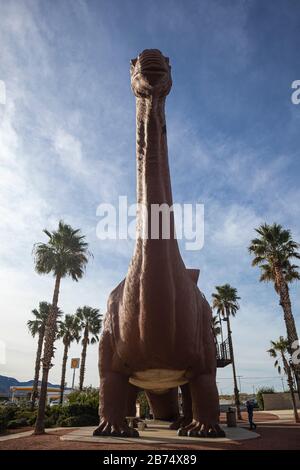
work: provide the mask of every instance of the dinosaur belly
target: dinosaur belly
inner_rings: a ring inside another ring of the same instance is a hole
[[[185,370],[154,369],[153,369],[147,369],[149,370],[135,372],[129,379],[130,383],[138,387],[146,390],[150,390],[156,393],[160,393],[188,382],[188,380],[185,375]]]

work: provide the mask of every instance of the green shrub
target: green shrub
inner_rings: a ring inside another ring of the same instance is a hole
[[[65,407],[64,410],[64,415],[67,416],[74,416],[89,415],[98,417],[98,407],[94,405],[88,404],[83,404],[73,403],[75,404],[70,404]]]
[[[150,409],[146,395],[144,391],[140,391],[142,392],[139,392],[137,400],[140,405],[140,417],[142,418],[146,418],[149,416],[150,410]]]
[[[4,433],[6,431],[8,423],[13,420],[15,419],[16,413],[18,410],[18,408],[13,406],[1,406],[0,409],[0,433]]]
[[[28,423],[30,426],[34,426],[34,425],[36,421],[36,418],[37,416],[35,412],[31,417],[27,418]]]
[[[57,426],[57,419],[55,417],[51,416],[46,416],[45,419],[45,428],[49,428]]]
[[[18,419],[10,420],[7,424],[7,429],[14,429],[22,427],[28,426],[28,422],[26,418],[20,418]]]
[[[67,405],[61,405],[47,406],[45,414],[45,427],[49,428],[57,426],[92,426],[97,425],[99,421],[98,412],[98,390],[94,389],[89,389],[83,392],[74,392],[73,398],[72,402]],[[37,410],[32,411],[27,407],[6,407],[0,407],[0,433],[4,433],[6,429],[13,429],[24,426],[32,426],[36,422]]]
[[[89,415],[83,415],[85,414],[78,416],[71,416],[64,418],[59,419],[57,423],[58,426],[66,427],[70,427],[93,426],[97,426],[99,421],[99,418],[95,416]]]
[[[69,404],[80,404],[89,405],[98,409],[99,405],[99,390],[95,388],[91,387],[87,387],[89,388],[86,388],[82,391],[76,390],[72,392],[68,395],[68,400]]]
[[[0,416],[0,434],[5,432],[5,431],[7,427],[7,422],[4,418]]]
[[[64,407],[61,405],[53,405],[52,407],[48,406],[46,409],[46,416],[54,420],[56,422],[63,413]]]
[[[98,407],[94,403],[84,404],[76,403],[72,403],[67,405],[56,405],[51,407],[47,407],[46,412],[47,427],[58,426],[81,426],[98,424]]]
[[[37,413],[37,411],[32,411],[26,410],[28,411],[18,410],[15,414],[15,419],[26,418],[27,420],[31,420],[32,418],[36,419]]]
[[[263,394],[270,393],[275,393],[274,388],[272,387],[262,387],[260,388],[259,388],[256,394],[256,397],[258,404],[260,410],[264,410],[264,407]]]
[[[30,426],[34,425],[37,415],[37,410],[35,410],[31,411],[27,409],[28,410],[18,410],[16,411],[14,419],[21,419],[25,418],[27,420],[27,424]]]
[[[15,418],[17,411],[18,413],[18,408],[13,406],[5,406],[0,407],[0,417],[7,421],[13,420]]]

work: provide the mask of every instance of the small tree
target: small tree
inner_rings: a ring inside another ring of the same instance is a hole
[[[62,367],[61,381],[60,394],[60,404],[62,404],[63,400],[65,385],[66,366],[68,357],[68,351],[72,342],[75,340],[78,342],[80,338],[79,331],[80,331],[80,327],[78,318],[74,315],[69,315],[67,314],[64,319],[64,321],[59,322],[59,326],[57,338],[62,340],[64,345],[64,349]]]
[[[144,391],[140,391],[138,394],[137,399],[138,404],[139,402],[140,408],[140,417],[144,419],[149,417],[150,412],[150,408],[146,395]]]
[[[238,419],[242,419],[240,408],[240,404],[239,391],[237,383],[237,378],[234,355],[232,336],[232,333],[230,323],[230,316],[234,317],[239,309],[239,305],[238,301],[240,298],[237,294],[237,289],[227,284],[220,286],[216,286],[216,292],[212,294],[213,300],[213,309],[216,309],[218,314],[222,316],[227,323],[228,335],[228,339],[233,371],[234,387],[235,404],[236,406]]]
[[[266,394],[275,393],[274,388],[272,387],[260,387],[257,391],[256,393],[256,397],[258,405],[261,410],[264,410],[264,405],[263,394]]]
[[[50,310],[51,304],[44,301],[39,303],[39,308],[31,311],[35,318],[36,319],[32,320],[28,320],[27,323],[28,328],[32,336],[34,337],[38,334],[38,343],[36,355],[35,365],[35,369],[33,385],[32,393],[31,398],[31,405],[33,410],[38,392],[38,387],[39,375],[41,363],[41,358],[47,318]]]
[[[271,347],[268,352],[272,358],[275,358],[275,362],[274,365],[277,369],[279,374],[283,372],[287,377],[287,381],[289,388],[291,396],[294,414],[295,422],[300,422],[297,409],[295,398],[292,373],[291,367],[285,355],[288,353],[289,344],[288,340],[280,336],[279,340],[275,341],[271,341]]]
[[[99,341],[99,335],[101,327],[102,321],[102,314],[100,314],[99,310],[88,306],[86,306],[77,309],[76,314],[79,324],[80,330],[83,331],[82,342],[82,349],[81,358],[80,373],[79,390],[81,391],[83,387],[85,372],[85,368],[87,348],[88,344],[93,344]]]

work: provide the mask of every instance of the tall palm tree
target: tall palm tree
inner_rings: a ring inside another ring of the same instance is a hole
[[[249,248],[249,252],[254,256],[252,263],[253,266],[259,266],[261,270],[260,281],[273,282],[275,290],[278,294],[280,299],[280,304],[283,310],[286,327],[288,344],[288,351],[291,356],[293,352],[293,345],[297,344],[298,340],[298,336],[292,310],[288,284],[295,280],[299,280],[300,276],[297,270],[298,266],[291,263],[294,258],[300,259],[300,254],[298,251],[300,245],[292,239],[291,231],[283,228],[281,225],[275,223],[271,225],[263,224],[255,230],[259,236],[251,241]],[[293,366],[297,384],[298,393],[300,398],[300,364],[294,364]]]
[[[42,378],[38,411],[34,434],[40,434],[44,433],[45,410],[47,395],[47,387],[49,370],[52,365],[51,360],[54,354],[54,343],[57,331],[58,301],[61,279],[69,275],[74,281],[78,281],[84,274],[84,270],[88,261],[88,245],[85,241],[85,236],[81,235],[80,230],[75,230],[70,226],[61,221],[59,223],[58,230],[51,232],[45,229],[44,232],[48,238],[48,243],[39,243],[34,246],[35,266],[36,271],[40,274],[47,274],[52,273],[55,278],[55,284],[51,308],[47,319],[45,335],[44,354],[42,360],[43,373]]]
[[[280,363],[281,360],[283,366],[283,370],[287,377],[287,381],[289,388],[292,400],[295,422],[300,422],[296,404],[293,383],[292,372],[290,364],[285,355],[288,353],[289,344],[288,340],[280,336],[279,340],[275,341],[271,341],[271,348],[267,351],[270,355],[272,357],[276,359],[274,365],[277,369],[279,374],[281,374],[282,370]]]
[[[79,390],[83,389],[85,370],[86,357],[87,347],[89,343],[93,344],[99,341],[99,333],[101,328],[102,320],[102,314],[100,314],[98,309],[87,306],[77,309],[76,314],[79,321],[80,329],[83,330],[82,341],[82,349],[81,358],[80,373]]]
[[[62,339],[64,346],[64,350],[63,357],[61,378],[60,395],[60,402],[62,405],[63,400],[65,385],[66,367],[68,356],[68,351],[72,342],[75,340],[78,342],[80,338],[80,330],[79,319],[74,315],[70,315],[66,314],[63,321],[59,322],[59,326],[58,330],[57,339]]]
[[[48,315],[50,310],[51,304],[44,301],[39,303],[39,308],[31,311],[34,316],[34,320],[28,320],[27,325],[32,337],[38,336],[38,343],[36,355],[35,365],[35,369],[33,385],[32,393],[31,398],[32,410],[34,407],[38,392],[38,386],[39,376],[41,361],[42,350],[45,332],[46,322]]]
[[[241,415],[240,406],[239,391],[237,383],[237,379],[233,347],[231,326],[230,325],[230,316],[235,316],[240,307],[238,301],[241,297],[238,297],[236,288],[232,287],[228,284],[220,286],[216,286],[216,292],[212,294],[213,302],[213,309],[216,309],[217,313],[222,316],[227,323],[228,334],[228,338],[230,354],[232,362],[234,385],[235,405],[236,403],[237,413],[238,419],[242,419]]]

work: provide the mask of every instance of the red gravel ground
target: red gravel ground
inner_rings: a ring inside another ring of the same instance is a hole
[[[109,450],[113,451],[120,450],[177,450],[181,449],[202,450],[300,450],[300,426],[292,423],[271,423],[277,416],[264,414],[260,419],[266,421],[268,418],[270,422],[259,425],[257,431],[260,437],[252,440],[231,442],[232,443],[204,443],[199,438],[199,443],[195,444],[176,444],[172,445],[166,444],[158,445],[142,444],[138,443],[130,444],[100,444],[66,441],[61,441],[58,437],[72,431],[70,430],[64,430],[56,431],[40,436],[32,436],[0,442],[0,449],[3,450],[102,450]],[[260,421],[256,415],[256,417],[257,424]]]

